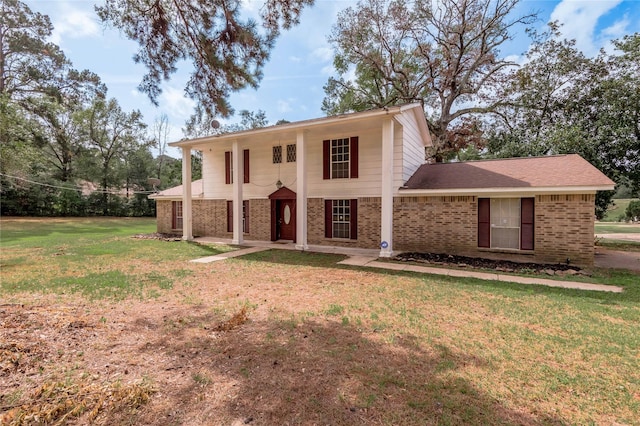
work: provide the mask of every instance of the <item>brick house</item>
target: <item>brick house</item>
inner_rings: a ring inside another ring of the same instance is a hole
[[[200,235],[230,238],[233,244],[242,244],[244,240],[289,241],[302,251],[314,245],[380,249],[380,257],[391,257],[395,251],[423,251],[552,263],[569,262],[581,265],[592,265],[594,253],[594,215],[596,190],[613,190],[614,183],[578,155],[571,155],[426,165],[424,149],[432,144],[422,108],[419,104],[407,105],[285,124],[252,130],[176,142],[169,145],[181,148],[183,155],[183,182],[191,182],[191,150],[201,151],[203,158],[202,179],[151,195],[157,202],[158,233],[181,232],[186,240]]]

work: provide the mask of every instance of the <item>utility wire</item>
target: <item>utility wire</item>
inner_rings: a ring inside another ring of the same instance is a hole
[[[74,187],[76,188],[48,184],[34,181],[16,176],[8,175],[0,172],[0,176],[1,176],[26,182],[36,185],[58,189],[82,192],[84,188],[78,187]],[[100,189],[96,189],[91,191],[93,193],[104,193],[116,195],[124,195],[120,192]],[[129,190],[126,194],[151,194],[157,191],[137,191]]]

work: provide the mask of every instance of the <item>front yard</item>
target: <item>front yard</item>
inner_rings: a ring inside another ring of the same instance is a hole
[[[233,248],[132,238],[134,234],[154,232],[153,219],[2,219],[0,234],[0,424],[65,423],[179,425],[245,424],[258,425],[289,424],[357,425],[362,424],[636,424],[640,412],[640,276],[616,271],[596,270],[590,281],[625,286],[623,294],[597,293],[374,270],[336,265],[342,256],[273,250],[208,264],[191,263],[187,261]]]

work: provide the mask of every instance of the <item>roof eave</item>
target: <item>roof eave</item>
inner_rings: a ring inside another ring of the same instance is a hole
[[[420,104],[408,104],[401,106],[396,106],[373,110],[318,118],[278,125],[274,125],[256,129],[242,131],[173,142],[169,143],[169,146],[181,148],[187,148],[192,147],[206,143],[227,140],[232,140],[249,136],[283,132],[295,130],[304,130],[333,124],[346,121],[359,121],[386,115],[396,115],[410,109],[420,107]],[[425,129],[427,124],[424,124]],[[428,129],[426,133],[428,136]]]
[[[404,195],[442,196],[449,195],[482,195],[489,196],[494,195],[498,196],[513,195],[519,194],[524,195],[571,194],[592,194],[598,191],[614,190],[614,185],[587,185],[585,186],[542,187],[521,187],[499,188],[466,188],[444,189],[419,189],[399,188],[398,195]]]

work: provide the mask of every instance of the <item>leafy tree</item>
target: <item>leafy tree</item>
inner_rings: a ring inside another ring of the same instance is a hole
[[[340,77],[330,78],[325,87],[326,96],[322,108],[328,115],[420,101],[426,108],[429,128],[434,138],[434,156],[439,160],[462,147],[471,139],[456,137],[468,133],[472,140],[478,140],[476,115],[495,112],[501,101],[493,95],[504,82],[507,68],[515,64],[499,57],[499,48],[512,37],[512,31],[516,26],[532,24],[536,14],[512,16],[519,0],[444,0],[436,2],[421,0],[409,3],[403,0],[363,0],[354,8],[348,8],[341,12],[329,38],[335,51],[334,66]]]
[[[494,130],[489,138],[488,151],[500,157],[531,156],[577,153],[617,182],[629,182],[637,188],[640,177],[640,81],[638,46],[640,35],[628,36],[614,43],[619,52],[610,55],[603,51],[597,58],[589,59],[576,49],[574,41],[560,40],[557,24],[551,23],[549,31],[535,37],[535,41],[528,54],[529,61],[515,72],[512,82],[503,93],[505,100],[500,110],[503,120],[494,123]],[[599,192],[596,199],[596,216],[602,218],[611,201],[614,192]]]
[[[146,126],[142,121],[142,114],[138,111],[127,113],[123,111],[115,99],[105,100],[98,98],[93,103],[91,107],[78,114],[77,118],[84,128],[87,146],[94,154],[99,172],[100,187],[102,191],[102,207],[104,216],[109,214],[109,191],[113,189],[120,189],[124,179],[117,172],[121,161],[128,152],[145,143],[143,131]]]
[[[106,89],[97,76],[89,71],[76,71],[59,47],[45,40],[51,35],[53,28],[47,16],[34,12],[22,2],[15,0],[3,0],[0,5],[0,95],[3,99],[0,114],[3,124],[0,128],[3,153],[10,159],[2,164],[4,171],[6,167],[23,168],[20,160],[26,157],[28,144],[33,144],[55,170],[54,175],[62,181],[68,181],[73,175],[73,161],[81,149],[77,136],[77,131],[71,119],[71,114],[92,96],[103,95]],[[30,131],[25,132],[20,129],[26,122]]]
[[[166,154],[169,140],[168,139],[170,130],[170,126],[168,116],[163,113],[154,121],[152,132],[152,143],[158,150],[158,156],[156,160],[157,167],[155,177],[161,179],[163,168],[166,162],[167,157]]]
[[[140,47],[134,58],[135,62],[143,64],[148,70],[139,87],[155,104],[161,91],[161,83],[173,74],[181,61],[190,61],[193,69],[184,92],[198,103],[197,115],[214,116],[228,116],[232,111],[228,101],[230,93],[246,87],[256,87],[262,76],[262,69],[281,27],[286,29],[297,23],[303,6],[312,4],[313,0],[266,0],[262,9],[263,31],[259,31],[258,24],[251,19],[242,19],[240,15],[240,0],[106,0],[103,6],[96,7],[97,13],[104,22],[121,30],[129,38],[137,42]]]

